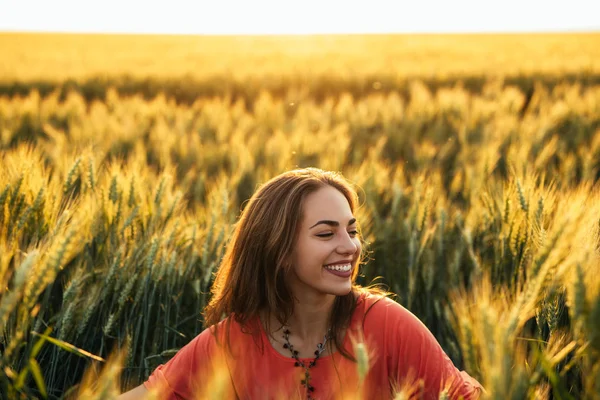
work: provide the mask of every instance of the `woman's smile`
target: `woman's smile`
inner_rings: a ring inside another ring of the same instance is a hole
[[[332,274],[340,277],[347,278],[351,276],[352,274],[352,268],[350,264],[346,264],[348,265],[342,266],[325,267],[324,269],[328,272]]]
[[[329,270],[333,270],[345,272],[350,271],[352,268],[351,263],[348,263],[344,264],[340,264],[326,265],[325,268]]]
[[[352,261],[343,261],[324,265],[324,269],[328,272],[340,277],[346,278],[352,276]]]

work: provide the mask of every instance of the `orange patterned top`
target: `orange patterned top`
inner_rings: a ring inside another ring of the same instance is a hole
[[[483,389],[476,380],[454,366],[426,326],[404,307],[389,298],[371,294],[361,294],[344,339],[344,347],[354,355],[353,343],[359,338],[365,344],[369,354],[369,370],[362,383],[358,379],[357,364],[343,356],[338,352],[321,357],[310,370],[311,384],[315,389],[311,396],[318,400],[349,399],[390,399],[397,388],[412,387],[411,399],[438,399],[441,390],[446,389],[451,399],[477,399]],[[148,390],[162,390],[159,398],[174,399],[197,399],[209,397],[210,392],[220,392],[216,398],[235,399],[306,399],[306,390],[300,382],[304,375],[303,368],[294,366],[295,359],[280,354],[272,346],[257,316],[244,329],[232,319],[230,326],[231,353],[224,351],[225,329],[206,329],[178,352],[169,362],[156,368],[144,385]],[[224,328],[226,319],[218,324],[220,328]],[[301,359],[307,365],[313,359]]]

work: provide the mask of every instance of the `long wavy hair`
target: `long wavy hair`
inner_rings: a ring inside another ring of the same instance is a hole
[[[294,312],[294,298],[285,278],[292,267],[290,260],[303,216],[303,200],[310,194],[326,186],[334,187],[345,196],[353,214],[358,206],[358,195],[351,185],[341,174],[314,168],[306,168],[289,171],[275,177],[264,184],[255,192],[242,212],[211,287],[211,298],[203,313],[206,326],[212,326],[230,316],[244,328],[251,319],[258,317],[261,311],[274,316],[282,325]],[[343,329],[347,327],[357,304],[356,294],[364,291],[386,293],[376,288],[363,288],[355,283],[359,271],[356,267],[351,275],[352,289],[349,294],[336,297],[329,321],[333,342],[344,358],[355,359],[343,346]],[[271,332],[268,317],[265,322],[266,331]],[[229,329],[226,330],[226,341],[229,349]],[[360,263],[365,259],[362,253]],[[226,322],[231,323],[231,318]]]

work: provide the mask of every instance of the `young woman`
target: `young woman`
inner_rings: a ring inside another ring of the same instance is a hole
[[[476,399],[482,389],[478,382],[465,373],[457,370],[427,328],[410,312],[378,290],[363,288],[355,284],[361,257],[361,242],[356,218],[357,196],[350,184],[339,174],[311,168],[288,171],[270,180],[253,195],[241,216],[213,284],[211,300],[204,311],[207,328],[165,364],[158,367],[144,384],[121,396],[122,400],[144,398],[149,391],[160,391],[159,398],[176,399],[216,398],[263,399],[391,399],[396,390],[411,388],[412,398],[437,399],[444,389],[451,399]]]

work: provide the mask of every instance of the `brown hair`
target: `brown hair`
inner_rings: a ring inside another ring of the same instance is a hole
[[[241,214],[216,275],[211,291],[212,297],[204,311],[205,325],[214,326],[224,318],[232,316],[243,328],[250,319],[258,316],[260,311],[264,311],[275,316],[282,325],[292,315],[294,303],[292,293],[286,283],[285,277],[291,266],[289,262],[302,218],[302,206],[304,198],[308,195],[327,185],[336,188],[347,198],[352,213],[356,211],[358,204],[358,194],[341,174],[313,168],[304,168],[286,172],[270,180],[261,186],[251,198]],[[335,297],[334,308],[329,321],[334,343],[342,355],[350,359],[354,359],[342,346],[342,331],[349,323],[356,306],[356,294],[363,291],[374,291],[381,293],[380,289],[366,289],[354,283],[359,272],[357,267],[352,274],[352,291],[347,295]],[[270,333],[269,320],[266,320],[266,330]]]

